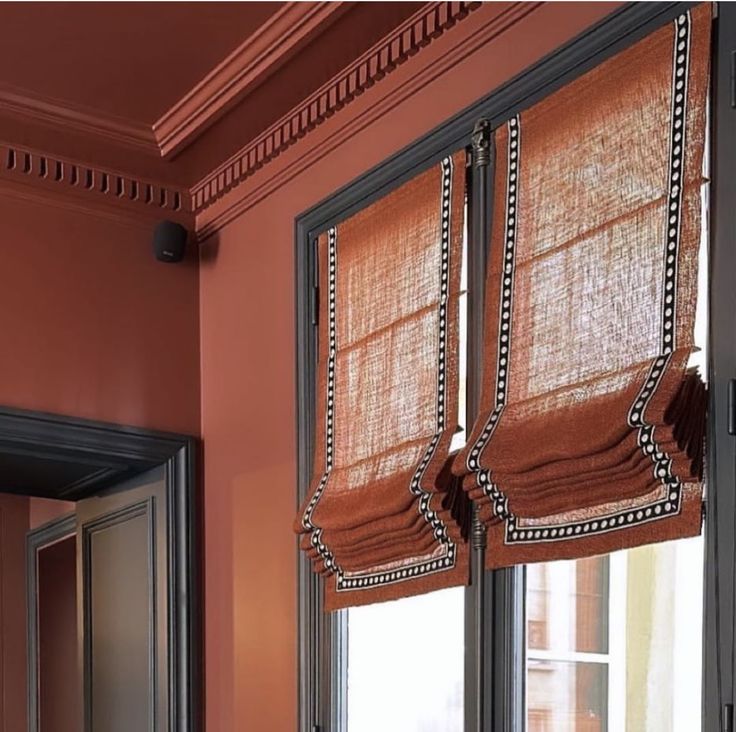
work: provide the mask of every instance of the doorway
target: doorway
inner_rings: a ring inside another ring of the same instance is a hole
[[[12,487],[12,493],[74,501],[74,511],[28,532],[26,549],[28,654],[28,732],[130,732],[195,732],[200,729],[199,622],[199,566],[192,438],[66,418],[0,409],[0,492]],[[7,468],[21,465],[11,478]],[[8,421],[22,430],[8,430]]]

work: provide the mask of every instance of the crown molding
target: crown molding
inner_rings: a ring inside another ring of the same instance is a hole
[[[60,158],[53,155],[0,143],[0,190],[28,200],[45,203],[50,202],[85,212],[116,218],[151,220],[171,219],[191,226],[193,220],[190,195],[186,189],[145,180],[126,174]]]
[[[409,18],[392,32],[228,160],[210,173],[191,189],[194,213],[200,213],[209,206],[353,100],[480,6],[481,2],[431,2]]]
[[[59,129],[86,135],[92,135],[125,147],[158,156],[160,152],[152,130],[149,125],[106,114],[82,106],[17,89],[5,84],[0,84],[0,115],[10,115],[26,122],[39,123]]]
[[[147,180],[137,176],[57,156],[53,153],[0,142],[0,190],[22,198],[70,207],[91,214],[141,220],[169,218],[193,227],[195,218],[223,196],[436,39],[483,4],[481,2],[430,2],[224,163],[213,170],[191,189]],[[251,37],[158,121],[159,142],[146,125],[72,106],[57,100],[32,96],[0,84],[0,114],[13,114],[27,121],[52,125],[57,128],[95,136],[160,157],[178,151],[206,129],[229,105],[243,98],[309,41],[347,9],[348,3],[288,3]],[[201,239],[236,215],[256,195],[245,192],[222,214],[204,216]],[[295,166],[289,165],[286,171],[274,171],[262,192],[276,188]],[[361,116],[362,122],[347,124],[348,128],[366,124],[388,104],[385,100],[378,107]],[[405,98],[413,93],[414,83],[388,96]],[[296,167],[312,164],[312,151]],[[331,145],[344,142],[343,130]]]
[[[162,157],[169,157],[196,138],[227,110],[268,78],[293,56],[297,50],[345,12],[347,7],[345,2],[320,2],[316,3],[288,2],[153,124],[153,133]]]
[[[440,59],[412,76],[410,80],[378,98],[359,115],[348,117],[342,125],[331,130],[329,136],[298,155],[289,156],[289,162],[275,166],[270,176],[261,168],[316,126],[303,127],[300,136],[295,134],[274,155],[272,146],[264,149],[260,138],[192,188],[193,211],[197,216],[196,230],[198,241],[204,241],[284,185],[396,107],[402,104],[479,48],[492,41],[543,4],[539,2],[514,2],[500,13],[489,18],[478,17],[478,23],[471,33],[449,47]],[[247,178],[261,170],[263,176],[252,186],[239,185]],[[467,11],[491,4],[468,3]],[[303,117],[288,115],[285,120],[303,120]],[[328,117],[336,112],[334,108]]]
[[[108,114],[63,100],[47,97],[0,83],[0,116],[9,115],[30,124],[41,124],[58,130],[96,137],[100,140],[160,158],[170,157],[198,137],[219,117],[274,73],[304,45],[349,8],[345,2],[287,2],[255,32],[166,112],[152,125]]]

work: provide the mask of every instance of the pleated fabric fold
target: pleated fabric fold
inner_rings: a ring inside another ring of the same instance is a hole
[[[465,209],[465,150],[447,158],[374,203],[320,235],[317,242],[319,265],[319,314],[317,410],[313,479],[295,524],[301,546],[324,579],[326,610],[408,596],[468,582],[467,524],[469,499],[450,469],[450,443],[458,428],[459,307]]]
[[[674,21],[506,122],[496,131],[493,217],[487,274],[482,405],[468,442],[452,467],[489,529],[487,567],[582,557],[637,545],[696,534],[700,531],[707,394],[699,373],[688,365],[693,354],[699,247],[701,243],[703,165],[711,17],[709,4],[681,14]]]

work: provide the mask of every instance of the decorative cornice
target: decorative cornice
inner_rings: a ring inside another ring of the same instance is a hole
[[[287,2],[263,25],[194,87],[153,125],[153,132],[162,157],[169,156],[198,136],[231,106],[263,82],[288,60],[306,42],[345,11],[345,2],[306,3],[298,2]]]
[[[0,142],[0,190],[28,200],[49,200],[54,204],[108,217],[142,221],[167,217],[192,226],[195,214],[202,214],[214,203],[406,61],[480,6],[481,2],[432,2],[425,6],[377,44],[192,188],[191,192],[182,187],[157,183],[127,174]],[[539,3],[514,3],[487,20],[480,20],[470,36],[451,46],[446,54],[396,89],[392,89],[356,119],[349,118],[327,138],[284,167],[280,165],[256,190],[246,191],[202,219],[197,238],[204,239],[382,115],[417,92],[479,46],[487,42],[539,5]],[[158,156],[158,147],[152,142],[146,143],[141,129],[115,118],[96,117],[85,110],[71,110],[52,101],[4,94],[0,85],[0,112],[16,110],[23,114],[81,131],[101,135],[133,147],[152,149]],[[238,50],[206,78],[212,83],[208,90],[201,84],[184,98],[191,101],[194,117],[181,117],[182,126],[167,139],[173,149],[191,139],[209,122],[199,118],[194,99],[205,99],[197,94],[222,94],[221,108],[229,104],[229,99],[245,94],[270,73],[266,64],[283,62],[293,46],[281,45],[270,62],[262,56],[263,68],[258,72],[254,55],[249,70],[241,63],[242,75],[229,78],[238,90],[215,86],[218,73],[235,70]],[[311,14],[302,13],[301,39],[327,21],[327,15],[319,15],[310,3]],[[277,15],[282,24],[297,17],[280,11]],[[261,74],[259,82],[249,73]]]
[[[117,144],[158,156],[159,149],[152,130],[148,125],[135,122],[70,103],[34,94],[24,90],[19,90],[0,83],[0,114],[11,115],[24,121],[37,122],[57,128],[86,135],[92,135]]]
[[[201,212],[228,191],[240,183],[377,82],[482,4],[478,2],[434,2],[429,3],[289,113],[193,187],[192,198],[195,212]]]
[[[192,199],[195,213],[204,217],[197,219],[197,236],[200,242],[213,234],[275,191],[397,106],[403,103],[479,48],[490,42],[543,4],[539,2],[516,2],[508,5],[502,12],[479,23],[473,33],[448,50],[438,61],[413,76],[411,80],[390,91],[363,114],[349,119],[340,127],[331,132],[330,136],[297,157],[286,166],[280,167],[270,176],[259,182],[257,187],[244,191],[242,195],[233,194],[233,201],[212,216],[207,216],[206,209],[212,204],[276,156],[271,155],[257,165],[247,166],[251,161],[258,162],[249,152],[257,148],[258,140],[246,147],[243,154],[239,154],[212,173],[192,189]],[[236,180],[239,164],[244,174]],[[474,10],[480,3],[474,4],[469,9]],[[297,141],[295,136],[289,144]],[[291,114],[284,119],[292,119]],[[298,137],[304,137],[305,131]]]
[[[71,207],[89,210],[101,206],[109,210],[126,211],[136,217],[182,220],[191,220],[191,201],[188,191],[182,188],[147,181],[125,174],[59,158],[42,153],[0,143],[0,182],[4,191],[15,186],[25,198],[40,197],[44,200],[48,194],[59,196],[69,201]]]
[[[29,123],[39,123],[57,129],[93,137],[158,157],[167,157],[180,150],[201,134],[220,116],[273,74],[307,42],[347,10],[344,2],[307,3],[288,2],[152,125],[111,115],[63,100],[46,97],[0,83],[0,115],[8,115]]]

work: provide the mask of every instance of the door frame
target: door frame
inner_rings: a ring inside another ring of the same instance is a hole
[[[168,513],[166,536],[169,569],[167,586],[168,606],[167,639],[169,651],[169,729],[173,732],[200,732],[203,688],[201,638],[202,616],[201,563],[201,519],[196,467],[197,440],[190,436],[44,413],[0,407],[0,454],[28,456],[28,460],[62,460],[82,466],[96,466],[90,476],[73,487],[60,486],[57,498],[74,501],[94,496],[123,481],[159,466],[164,466]],[[76,527],[76,514],[69,514],[30,531],[27,537],[28,712],[29,732],[38,732],[37,615],[37,554],[39,549],[72,533]]]

